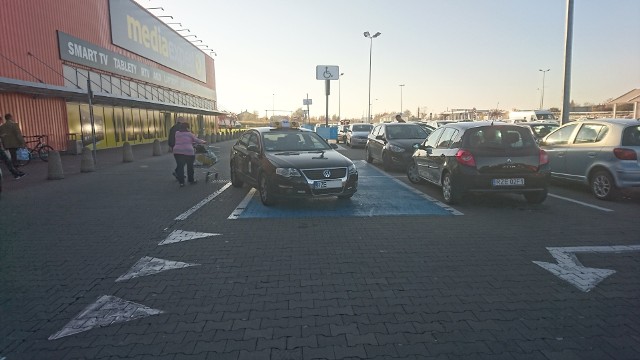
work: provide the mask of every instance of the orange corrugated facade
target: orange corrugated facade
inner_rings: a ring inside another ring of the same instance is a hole
[[[0,77],[59,86],[64,86],[62,61],[59,54],[57,32],[58,30],[146,64],[183,77],[184,75],[112,44],[111,39],[109,12],[109,0],[59,0],[53,1],[31,0],[2,0],[0,4],[1,17],[0,26]],[[19,123],[25,135],[48,134],[50,143],[57,149],[65,149],[68,130],[65,99],[59,98],[47,98],[0,92],[0,113],[11,113]],[[205,65],[208,73],[206,87],[215,89],[215,80],[213,59],[207,56]]]

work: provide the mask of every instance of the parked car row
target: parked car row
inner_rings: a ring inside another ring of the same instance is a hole
[[[552,122],[508,123],[497,121],[451,122],[433,129],[417,123],[352,124],[348,126],[344,140],[349,146],[364,145],[367,162],[381,161],[384,170],[403,169],[412,183],[428,182],[440,187],[445,202],[451,204],[461,201],[466,194],[507,192],[522,194],[527,202],[537,204],[546,200],[550,179],[566,180],[588,185],[595,198],[606,200],[614,199],[621,193],[640,187],[640,120],[628,119],[591,119],[558,126]],[[278,197],[314,196],[331,195],[349,199],[357,189],[357,169],[351,161],[336,151],[337,145],[331,145],[313,132],[296,128],[286,129],[269,127],[248,130],[234,146],[231,159],[231,177],[234,186],[242,186],[245,182],[257,188],[265,205],[272,205]]]

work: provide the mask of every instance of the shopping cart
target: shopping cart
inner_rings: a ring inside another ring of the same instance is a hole
[[[212,175],[214,180],[218,180],[219,175],[218,170],[213,166],[218,162],[218,158],[213,149],[217,149],[219,148],[210,145],[204,146],[206,145],[199,144],[194,146],[195,152],[195,157],[194,168],[202,168],[205,175],[205,182],[208,183],[210,182]]]

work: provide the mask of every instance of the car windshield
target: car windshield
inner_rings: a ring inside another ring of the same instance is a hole
[[[354,125],[353,127],[353,131],[363,132],[367,132],[371,131],[372,127],[372,125]]]
[[[273,131],[262,134],[265,151],[292,151],[296,152],[305,151],[311,151],[328,150],[333,149],[326,143],[327,142],[314,132],[308,131],[301,132],[295,131]]]
[[[428,135],[424,129],[417,125],[408,124],[404,125],[388,125],[386,130],[388,139],[425,139]]]

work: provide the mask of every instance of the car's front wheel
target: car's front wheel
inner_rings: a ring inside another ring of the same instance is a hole
[[[373,157],[371,153],[370,148],[367,147],[366,153],[367,151],[366,160],[369,163],[373,163]]]
[[[232,186],[237,188],[241,188],[244,184],[244,183],[240,178],[238,175],[234,165],[231,165],[230,174]]]
[[[456,186],[453,178],[450,173],[445,173],[442,178],[442,190],[444,202],[451,205],[456,203],[460,201],[462,194]]]
[[[268,181],[266,176],[262,175],[261,177],[260,175],[259,186],[259,190],[261,202],[266,206],[270,206],[275,204],[275,199],[272,193],[271,194],[271,189]]]
[[[527,202],[531,204],[539,204],[545,201],[547,197],[547,190],[541,190],[543,191],[529,192],[524,193],[524,196]]]
[[[407,176],[410,182],[416,184],[418,184],[422,182],[422,178],[419,176],[417,168],[415,161],[412,161],[409,165],[407,169]]]
[[[391,158],[387,153],[383,153],[382,156],[383,169],[386,171],[388,171],[392,170],[393,166]]]
[[[603,170],[599,170],[594,173],[590,180],[590,184],[591,190],[595,197],[601,200],[611,200],[615,198],[617,194],[617,188],[612,177],[608,172]]]

